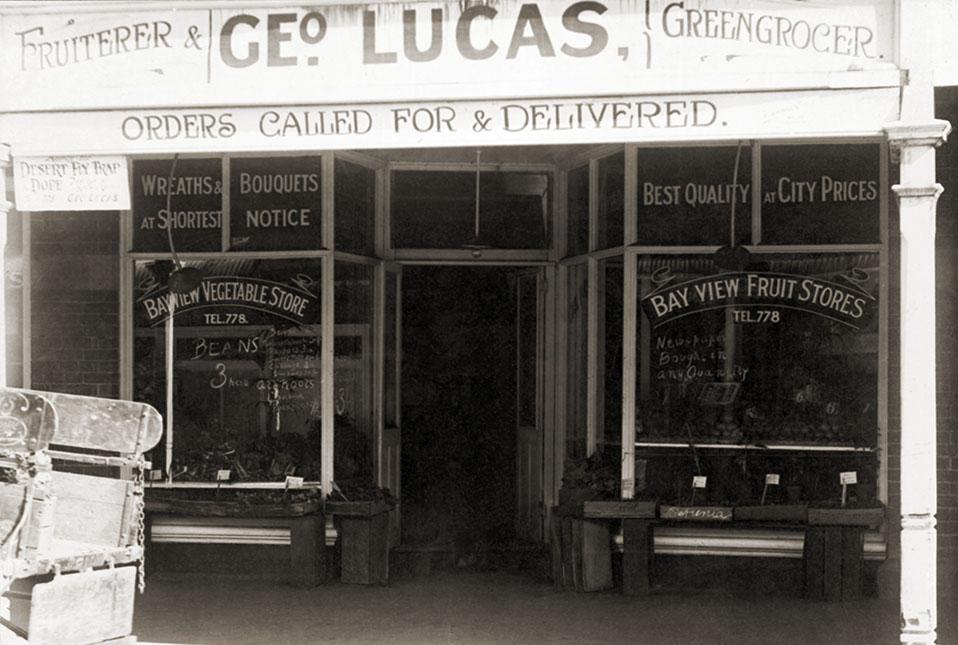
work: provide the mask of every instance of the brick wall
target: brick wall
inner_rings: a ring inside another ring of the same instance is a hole
[[[118,215],[112,212],[77,212],[31,214],[31,242],[32,264],[31,288],[32,324],[31,328],[32,388],[115,398],[119,391],[118,346]]]
[[[958,596],[958,337],[955,333],[955,326],[958,319],[958,143],[954,136],[940,148],[937,155],[937,175],[945,190],[938,201],[937,288],[936,301],[937,313],[938,479],[939,585],[944,595]],[[958,127],[958,87],[940,88],[936,91],[936,115]]]

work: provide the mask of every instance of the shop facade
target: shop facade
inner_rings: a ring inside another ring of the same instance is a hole
[[[391,540],[404,539],[409,444],[407,385],[409,277],[423,267],[499,267],[492,281],[508,281],[511,361],[501,365],[511,418],[497,448],[506,452],[513,537],[548,542],[552,510],[575,469],[599,467],[612,497],[654,500],[675,514],[709,513],[716,522],[731,520],[734,507],[770,504],[886,509],[883,523],[864,534],[864,559],[886,585],[902,572],[902,600],[911,642],[927,642],[935,624],[935,318],[925,290],[934,286],[935,149],[949,129],[934,117],[930,49],[920,35],[931,15],[882,0],[827,4],[729,2],[559,3],[317,5],[309,9],[268,2],[144,3],[122,13],[112,3],[17,5],[2,8],[5,92],[0,132],[9,149],[14,209],[8,216],[8,266],[19,266],[20,288],[8,286],[7,383],[148,401],[163,413],[168,432],[152,459],[151,486],[160,491],[317,491],[323,498],[383,486],[400,500],[392,513]],[[658,531],[654,549],[661,554],[801,558],[793,533],[711,525]],[[225,531],[246,544],[274,544],[267,531],[175,520],[153,526],[158,540],[215,542]]]

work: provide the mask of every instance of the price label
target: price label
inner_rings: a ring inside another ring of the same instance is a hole
[[[766,474],[765,483],[768,485],[779,485],[780,481],[780,474],[771,473]]]
[[[840,482],[842,485],[857,484],[857,471],[847,471],[840,473]]]
[[[302,488],[304,484],[304,478],[296,476],[286,476],[285,481],[285,488]]]
[[[229,469],[221,469],[217,470],[216,479],[217,482],[228,481],[230,480],[231,470]]]
[[[699,488],[703,489],[706,488],[707,482],[707,476],[693,476],[693,488]]]
[[[163,479],[163,473],[161,469],[151,469],[149,472],[149,481],[157,481]]]

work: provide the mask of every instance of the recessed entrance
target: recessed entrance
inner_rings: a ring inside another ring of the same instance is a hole
[[[427,549],[455,554],[445,559],[462,567],[494,567],[486,554],[511,549],[523,535],[517,519],[517,479],[522,476],[517,466],[517,389],[518,345],[524,341],[518,333],[517,294],[519,269],[510,267],[408,266],[403,269],[403,351],[402,372],[403,428],[401,450],[403,494],[402,546],[412,549]]]

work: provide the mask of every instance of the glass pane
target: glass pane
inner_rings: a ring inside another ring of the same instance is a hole
[[[171,266],[167,261],[146,261],[136,263],[134,317],[134,399],[151,403],[165,414],[165,321],[174,313],[173,426],[174,436],[173,471],[175,480],[215,481],[217,470],[230,470],[230,481],[282,481],[286,475],[304,476],[307,480],[319,480],[320,421],[320,265],[318,261],[292,260],[210,260],[185,263],[188,268],[199,272],[195,289],[172,295],[167,287]],[[163,468],[163,445],[153,450],[153,462]]]
[[[479,234],[476,235],[476,172],[410,171],[394,171],[391,180],[391,223],[393,246],[400,248],[460,248],[547,249],[550,241],[549,224],[552,210],[550,201],[551,177],[545,173],[483,171],[480,176],[480,203]]]
[[[832,144],[815,145],[763,146],[762,151],[763,180],[762,227],[762,242],[770,244],[811,244],[880,243],[880,191],[879,182],[880,148],[879,144]]]
[[[519,413],[519,425],[534,428],[537,424],[537,381],[536,377],[538,329],[537,325],[538,311],[538,289],[537,274],[519,274],[518,285],[519,292],[518,299],[519,349],[518,353],[519,369],[518,399]]]
[[[222,161],[217,158],[197,159],[177,159],[171,183],[172,159],[133,160],[132,198],[133,224],[133,250],[140,252],[152,251],[169,252],[171,234],[176,251],[220,251],[222,247]],[[172,227],[168,234],[167,223]]]
[[[568,327],[567,342],[567,404],[566,421],[567,426],[566,457],[575,459],[585,457],[587,446],[587,353],[588,287],[588,268],[586,263],[569,266],[567,289],[567,323]]]
[[[598,199],[599,249],[622,246],[624,238],[624,197],[625,189],[624,166],[624,151],[599,160]]]
[[[568,257],[586,253],[589,249],[589,166],[587,165],[568,172],[567,206],[568,230]]]
[[[375,170],[337,158],[335,164],[335,249],[370,256],[375,255]]]
[[[638,153],[638,242],[647,245],[729,245],[731,238],[731,215],[733,198],[735,202],[735,236],[737,245],[750,242],[751,156],[749,146],[741,146],[736,183],[733,187],[737,149],[733,146],[698,148],[639,148]]]
[[[322,202],[321,157],[282,157],[248,158],[235,157],[230,160],[230,249],[235,251],[314,250],[322,248]]]
[[[351,486],[367,486],[373,483],[373,438],[372,415],[373,347],[371,335],[374,305],[372,284],[373,267],[349,262],[336,262],[335,316],[336,320],[335,344],[334,391],[335,437],[334,478],[344,490]]]
[[[386,278],[385,301],[385,336],[384,341],[385,357],[384,394],[384,419],[386,427],[394,427],[398,424],[397,411],[397,375],[398,353],[397,332],[398,318],[398,299],[400,274],[387,271]]]
[[[818,254],[756,255],[742,272],[725,272],[708,256],[645,256],[639,258],[640,304],[639,316],[637,440],[683,444],[741,444],[774,449],[792,446],[874,449],[877,437],[879,255],[866,253]],[[842,469],[859,471],[858,499],[874,498],[878,461],[871,452],[833,451],[767,453],[761,461],[742,454],[737,461],[708,460],[691,450],[670,466],[674,473],[649,474],[649,486],[661,486],[661,496],[687,495],[693,469],[715,477],[716,489],[709,482],[709,500],[727,502],[759,499],[766,472],[780,473],[783,487],[775,494],[785,496],[785,486],[796,486],[803,501],[831,500],[840,495],[839,473]],[[653,467],[664,469],[665,459]]]
[[[621,256],[600,260],[599,265],[599,280],[600,290],[598,294],[600,309],[600,364],[603,370],[602,382],[604,395],[601,399],[600,413],[604,416],[599,441],[607,446],[607,450],[619,450],[621,445],[622,417],[622,351],[623,329],[623,261]]]

